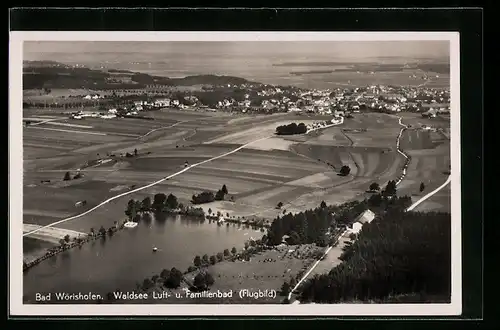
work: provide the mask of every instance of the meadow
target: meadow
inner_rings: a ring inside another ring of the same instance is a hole
[[[106,226],[124,217],[125,207],[129,199],[139,199],[159,193],[174,193],[184,205],[190,205],[191,195],[206,191],[216,192],[224,183],[230,192],[224,200],[200,205],[206,210],[219,211],[232,217],[250,217],[271,219],[284,212],[294,212],[315,207],[323,200],[330,204],[339,204],[351,199],[360,199],[370,196],[366,191],[372,182],[378,182],[382,186],[401,175],[404,158],[396,149],[396,139],[402,126],[398,124],[398,116],[375,113],[360,113],[340,125],[298,137],[277,137],[272,134],[275,126],[305,119],[300,116],[289,114],[262,116],[237,117],[226,114],[171,110],[161,110],[148,113],[154,120],[127,119],[107,120],[95,118],[79,121],[61,118],[24,129],[24,222],[45,225],[88,210],[106,199],[154,182],[194,164],[225,154],[250,142],[267,137],[238,151],[191,168],[183,173],[144,190],[121,197],[82,217],[58,225],[64,228],[87,232],[90,227]],[[401,148],[412,156],[407,176],[400,185],[401,192],[419,196],[418,187],[422,180],[429,189],[442,183],[445,178],[444,171],[449,161],[449,142],[444,134],[426,131],[416,128],[423,119],[415,115],[404,114],[403,123],[412,123],[412,128],[405,131],[401,139]],[[84,174],[81,178],[64,181],[65,172]],[[337,175],[342,165],[348,165],[352,171],[346,176]],[[87,204],[76,208],[76,203],[84,199]],[[63,127],[53,123],[80,125]],[[307,120],[321,120],[312,116]],[[447,122],[439,122],[443,127]],[[283,207],[275,207],[281,202]]]

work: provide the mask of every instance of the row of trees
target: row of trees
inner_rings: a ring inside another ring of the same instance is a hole
[[[148,196],[141,201],[132,199],[128,203],[125,212],[130,221],[139,222],[141,213],[152,212],[158,215],[163,213],[176,212],[187,215],[201,217],[205,216],[203,209],[187,207],[180,203],[175,195],[171,193],[167,195],[163,193],[158,193],[154,195],[153,200]]]
[[[219,201],[224,200],[225,196],[228,194],[228,190],[225,184],[224,184],[221,189],[218,190],[214,196],[214,192],[207,191],[196,194],[193,195],[191,201],[194,204],[200,204],[209,203],[214,201],[217,200]]]
[[[450,222],[451,218],[449,213],[436,213],[404,212],[404,207],[401,205],[392,209],[381,217],[368,224],[364,225],[355,242],[346,246],[341,258],[343,262],[325,275],[316,276],[305,283],[301,290],[300,301],[313,301],[319,303],[336,303],[344,301],[355,300],[367,301],[385,299],[391,296],[416,293],[420,296],[425,295],[437,295],[450,299],[451,281],[451,237]]]
[[[206,254],[201,257],[198,255],[194,258],[193,263],[196,268],[205,267],[211,265],[213,265],[224,260],[224,259],[236,254],[237,252],[236,248],[234,247],[233,247],[230,252],[228,248],[227,250],[226,248],[223,252],[220,252],[215,255],[210,256],[210,257]]]
[[[326,233],[333,221],[333,213],[336,207],[332,206],[328,207],[323,202],[320,207],[295,214],[289,213],[281,217],[279,216],[275,218],[268,230],[266,242],[267,245],[278,245],[282,243],[283,238],[285,235],[289,236],[287,240],[289,244],[315,243],[322,244],[326,241]]]
[[[379,193],[373,195],[369,198],[367,202],[369,207],[375,209],[383,210],[387,211],[387,210],[395,208],[400,209],[405,209],[412,205],[412,200],[410,196],[393,197],[389,198],[388,196]]]
[[[396,195],[397,191],[397,186],[395,180],[390,180],[392,181],[389,181],[382,193],[385,196],[392,196]],[[376,192],[380,191],[381,187],[380,186],[377,182],[374,182],[370,184],[368,192]],[[425,189],[426,187],[424,183],[425,182],[421,182],[419,188],[419,192],[422,193]]]
[[[305,124],[303,123],[295,124],[297,123],[290,123],[292,124],[278,126],[276,129],[276,134],[279,135],[288,135],[303,134],[307,132],[307,128]]]
[[[339,205],[328,205],[322,200],[320,207],[295,214],[289,213],[283,216],[275,218],[268,230],[266,244],[271,245],[279,245],[283,240],[283,236],[288,235],[286,242],[293,245],[298,244],[307,244],[314,243],[320,246],[325,246],[331,243],[329,233],[335,231],[340,226],[345,226],[349,225],[362,213],[368,209],[368,200],[356,201],[349,202]]]
[[[340,172],[339,170],[340,175],[345,176],[349,175],[351,171],[350,167],[346,165],[343,165],[340,170]]]

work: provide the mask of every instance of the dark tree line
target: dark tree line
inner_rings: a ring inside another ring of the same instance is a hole
[[[337,225],[342,226],[347,226],[351,224],[355,221],[357,217],[367,210],[369,205],[367,201],[363,200],[364,201],[353,201],[342,204],[338,211],[336,213],[334,218]]]
[[[340,170],[340,175],[345,176],[349,175],[351,170],[349,166],[345,165],[343,165]]]
[[[295,214],[289,213],[281,217],[277,217],[273,222],[268,230],[267,239],[267,245],[277,245],[281,243],[284,235],[290,236],[287,240],[288,244],[317,243],[321,244],[326,241],[325,234],[333,221],[333,215],[328,208],[317,208],[313,210],[309,210]]]
[[[303,123],[295,124],[297,123],[290,123],[292,124],[278,126],[276,129],[276,134],[279,135],[286,135],[303,134],[307,132],[307,128],[305,124]]]
[[[412,200],[410,196],[392,197],[385,196],[380,193],[370,196],[367,202],[369,207],[375,210],[386,211],[393,209],[405,209],[412,205]]]
[[[326,275],[316,276],[305,283],[301,290],[301,300],[322,303],[335,303],[356,300],[366,301],[375,300],[386,300],[399,295],[416,294],[416,299],[425,300],[427,296],[438,296],[449,300],[451,289],[451,245],[450,214],[433,212],[429,213],[411,212],[403,212],[403,208],[394,208],[372,222],[364,225],[355,242],[347,245],[341,258],[345,260]]]
[[[215,196],[214,196],[213,192],[201,192],[201,193],[193,195],[191,201],[194,204],[200,204],[212,202],[215,200]]]

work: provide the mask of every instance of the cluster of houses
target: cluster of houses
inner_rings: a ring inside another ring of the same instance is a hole
[[[227,97],[217,102],[213,110],[192,95],[183,96],[184,100],[165,98],[158,99],[151,101],[137,101],[130,105],[119,108],[109,109],[107,114],[96,115],[102,118],[113,118],[117,116],[128,116],[135,115],[140,111],[171,107],[181,109],[193,107],[214,111],[221,110],[239,111],[243,113],[250,112],[264,112],[269,113],[282,112],[313,113],[346,117],[363,110],[372,110],[384,112],[398,112],[405,111],[420,112],[423,116],[433,118],[440,114],[450,114],[450,95],[449,90],[436,90],[423,87],[401,87],[374,85],[362,88],[339,88],[332,90],[304,90],[296,88],[284,89],[268,85],[260,85],[257,94],[260,98],[265,97],[258,102],[253,102],[250,92],[253,85],[244,84],[231,86],[240,89],[245,88],[250,91],[244,95],[243,100],[237,101],[233,98]],[[74,119],[80,119],[86,116],[97,116],[93,114],[84,114],[80,113],[74,115]],[[98,99],[103,97],[98,94],[84,96],[85,99]]]
[[[96,100],[104,98],[105,97],[99,94],[88,94],[83,97],[83,99],[88,100]]]
[[[171,101],[170,99],[159,99],[152,101],[136,101],[131,104],[130,105],[116,108],[111,108],[107,110],[107,113],[84,111],[79,111],[71,114],[71,118],[76,119],[82,119],[87,117],[94,118],[110,119],[115,118],[119,116],[129,116],[138,115],[139,112],[149,110],[173,106],[179,106],[179,101],[175,100]]]
[[[307,129],[307,131],[311,131],[316,130],[343,123],[343,118],[344,118],[343,114],[341,115],[335,115],[335,117],[329,121],[325,121],[315,122],[311,124],[306,125]]]
[[[268,112],[298,112],[325,114],[333,114],[337,111],[358,113],[363,109],[392,112],[410,111],[419,112],[425,112],[450,113],[449,102],[450,98],[449,91],[439,91],[418,87],[393,87],[375,85],[364,88],[325,90],[314,90],[304,91],[300,90],[288,91],[287,97],[280,88],[271,88],[257,92],[258,96],[267,96],[258,104],[251,106],[250,94],[246,94],[244,100],[238,102],[230,98],[218,102],[217,109],[224,109],[241,110],[241,112],[258,109]],[[432,110],[428,109],[430,105]]]

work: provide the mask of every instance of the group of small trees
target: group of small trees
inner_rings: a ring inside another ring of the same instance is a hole
[[[287,242],[292,245],[297,244],[302,244],[315,243],[324,246],[327,240],[326,233],[332,224],[334,220],[333,212],[335,207],[328,207],[325,202],[320,207],[295,214],[289,213],[281,217],[276,217],[269,228],[265,243],[268,245],[277,245],[281,243],[286,234],[288,237]]]
[[[228,193],[228,190],[225,184],[224,184],[221,189],[218,190],[214,196],[214,193],[209,191],[202,192],[196,195],[196,194],[193,195],[191,201],[194,204],[201,204],[213,202],[215,200],[219,200],[217,201],[223,200]]]
[[[397,191],[397,186],[396,181],[392,180],[390,180],[387,184],[384,190],[382,190],[382,195],[384,196],[391,197],[396,195]]]
[[[343,165],[340,170],[339,173],[340,175],[345,176],[349,175],[351,170],[349,166],[345,165]]]
[[[284,281],[283,285],[281,286],[280,293],[281,296],[288,296],[291,291],[297,284],[296,280],[292,277],[289,281]]]
[[[158,193],[154,195],[152,202],[150,197],[145,197],[142,201],[131,199],[128,203],[126,208],[125,213],[131,221],[138,221],[140,217],[140,213],[148,212],[152,211],[158,213],[165,211],[169,211],[179,209],[184,209],[184,205],[178,202],[178,200],[176,196],[172,194],[167,195],[163,193]]]
[[[59,240],[59,244],[62,246],[64,246],[69,243],[70,243],[71,238],[68,234],[66,235],[62,238]]]
[[[206,290],[215,283],[215,281],[213,277],[210,273],[203,271],[197,274],[194,279],[193,284],[194,288],[199,291],[203,291]]]
[[[295,124],[297,123],[290,123],[292,124],[278,126],[276,129],[276,134],[279,135],[289,135],[300,134],[304,134],[307,132],[307,128],[305,124],[303,123]]]
[[[114,221],[114,225],[106,230],[104,227],[105,226],[101,226],[97,232],[97,234],[93,227],[91,228],[90,229],[88,236],[89,238],[100,237],[104,239],[105,238],[108,236],[113,236],[114,232],[118,230],[118,222],[116,221]]]
[[[223,251],[211,256],[210,257],[206,254],[201,257],[198,255],[194,258],[193,263],[196,268],[205,267],[216,264],[218,262],[220,262],[227,258],[228,258],[237,253],[237,251],[235,247],[233,247],[230,252],[228,248]]]
[[[202,192],[196,195],[196,194],[193,195],[191,201],[192,204],[200,204],[213,202],[215,199],[213,192],[209,192],[207,190],[206,192]]]
[[[368,204],[371,208],[376,209],[383,210],[387,211],[394,208],[399,209],[405,209],[412,205],[412,200],[410,196],[405,196],[388,198],[387,196],[383,196],[380,194],[373,194],[368,200]]]
[[[179,287],[183,279],[183,275],[181,271],[174,267],[169,270],[164,268],[158,277],[158,275],[154,275],[151,279],[147,278],[143,281],[142,286],[142,290],[146,291],[154,287],[157,283],[161,283],[164,286],[168,288],[174,289]]]

